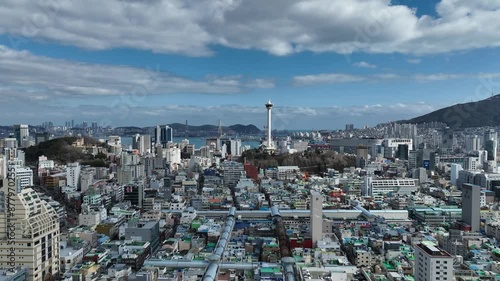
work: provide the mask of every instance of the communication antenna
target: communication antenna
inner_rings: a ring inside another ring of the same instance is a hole
[[[219,120],[218,133],[219,137],[221,137],[223,133],[222,128],[222,124],[220,118]]]

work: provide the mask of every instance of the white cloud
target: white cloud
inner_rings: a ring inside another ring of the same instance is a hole
[[[393,73],[382,73],[370,75],[357,75],[338,73],[322,73],[324,74],[319,74],[296,76],[292,79],[295,86],[308,86],[324,84],[335,84],[357,82],[381,82],[398,79],[403,80],[407,80],[419,82],[434,82],[450,80],[465,79],[477,79],[478,81],[481,79],[491,79],[500,77],[500,73],[478,73],[474,74],[470,73],[443,73],[417,74],[408,76],[404,76]]]
[[[408,59],[407,62],[411,64],[417,64],[421,63],[421,59],[413,58],[415,59]]]
[[[397,74],[391,73],[383,73],[381,74],[375,74],[370,77],[374,78],[376,80],[389,80],[394,79],[401,78],[401,76]]]
[[[375,68],[378,66],[371,64],[367,63],[367,62],[362,61],[360,62],[355,63],[352,65],[358,67],[363,68]]]
[[[275,80],[273,79],[265,79],[259,78],[261,79],[256,79],[249,81],[247,81],[244,85],[245,87],[259,89],[265,89],[274,88],[275,86]]]
[[[414,80],[422,82],[443,81],[448,80],[452,80],[461,79],[469,77],[469,75],[463,74],[452,74],[442,73],[438,73],[436,74],[418,74],[414,76],[413,77]]]
[[[118,66],[95,64],[77,63],[70,61],[37,56],[25,51],[16,51],[0,45],[0,85],[0,95],[14,97],[18,96],[33,100],[47,100],[54,97],[67,97],[72,98],[106,96],[116,96],[125,94],[139,96],[147,95],[179,93],[220,94],[238,93],[258,88],[274,88],[274,80],[259,78],[248,78],[240,75],[230,76],[207,76],[203,79],[198,80],[177,76],[164,71],[161,64],[144,69],[125,66]]]
[[[334,74],[321,74],[311,75],[295,76],[293,79],[294,85],[299,86],[303,86],[319,84],[328,84],[347,83],[365,81],[365,77],[347,74],[338,74],[332,73]]]
[[[406,6],[394,4],[387,0],[275,0],[154,0],[148,1],[126,0],[89,0],[85,1],[53,0],[34,3],[30,0],[3,0],[0,10],[0,34],[11,34],[12,48],[17,48],[30,39],[34,39],[97,50],[116,48],[130,48],[163,53],[173,53],[194,56],[204,56],[213,54],[211,46],[220,45],[233,48],[262,50],[275,55],[287,55],[304,51],[349,54],[353,52],[386,53],[429,54],[500,46],[500,9],[498,1],[486,0],[442,0],[436,7],[437,17],[417,16],[414,10]]]

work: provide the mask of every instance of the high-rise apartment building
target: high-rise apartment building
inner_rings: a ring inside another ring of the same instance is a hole
[[[470,226],[471,226],[471,231],[476,232],[480,231],[480,218],[481,220],[480,211],[480,207],[481,187],[477,185],[469,184],[463,184],[462,189],[462,221]]]
[[[492,161],[496,162],[497,160],[498,137],[496,130],[492,129],[488,130],[484,133],[484,148],[488,153],[488,161]]]
[[[155,142],[156,145],[160,144],[165,148],[168,143],[173,142],[173,128],[172,128],[168,126],[157,126],[155,129],[155,134],[154,138]]]
[[[242,144],[241,139],[233,139],[225,137],[222,138],[219,138],[218,141],[220,143],[221,151],[224,154],[222,155],[241,156],[242,152]]]
[[[456,142],[455,135],[453,129],[449,128],[447,128],[442,132],[441,139],[441,143],[440,148],[445,149],[452,149],[454,146]]]
[[[408,169],[410,170],[414,169],[418,167],[418,151],[411,151],[409,152],[408,165]]]
[[[46,142],[50,140],[50,134],[45,132],[43,133],[37,133],[35,136],[35,144],[37,145],[43,142]]]
[[[404,144],[398,144],[397,153],[397,158],[401,160],[409,160],[409,154],[411,146],[412,145]]]
[[[169,127],[170,126],[165,126],[165,139],[167,143],[172,142],[174,141],[173,136],[173,128]]]
[[[368,163],[369,158],[368,149],[366,146],[361,145],[357,147],[356,152],[356,167],[359,167],[364,168]]]
[[[136,181],[137,180],[144,178],[145,174],[145,168],[144,164],[132,164],[128,165],[124,165],[119,167],[116,173],[117,180],[118,184],[123,185],[129,184]]]
[[[476,170],[482,168],[484,163],[480,161],[482,159],[479,157],[465,157],[464,159],[464,163],[463,168],[466,170]]]
[[[71,163],[67,164],[66,169],[67,186],[73,187],[74,188],[78,188],[79,186],[79,182],[81,170],[81,167],[79,163]]]
[[[310,225],[312,241],[315,247],[316,243],[322,239],[323,225],[323,196],[319,192],[315,191],[311,191],[310,212],[311,210],[310,219]]]
[[[484,135],[484,139],[487,140],[498,140],[498,134],[496,130],[494,129],[490,129],[486,131],[485,131]]]
[[[473,151],[477,151],[481,149],[481,139],[476,135],[468,135],[466,136],[465,137],[465,148],[467,152]]]
[[[29,146],[29,126],[20,124],[21,125],[14,125],[14,137],[16,138],[18,147],[25,147]]]
[[[151,152],[151,136],[149,135],[140,135],[138,134],[133,137],[132,142],[132,148],[138,150],[139,154],[142,155],[146,154]]]
[[[27,268],[29,272],[28,277],[28,281],[41,281],[50,276],[56,275],[59,271],[59,254],[60,244],[59,219],[56,211],[46,202],[40,199],[37,193],[32,188],[22,188],[16,178],[9,177],[3,180],[0,196],[0,253],[0,267],[6,268],[13,271],[19,266]]]
[[[445,251],[439,248],[430,242],[423,242],[415,246],[415,253],[414,276],[415,281],[429,281],[433,280],[446,281],[453,281],[454,279],[453,257]]]
[[[488,161],[492,161],[496,162],[497,160],[496,149],[497,145],[497,141],[495,140],[485,140],[485,147],[484,147],[488,154]]]
[[[33,171],[32,169],[28,167],[14,166],[15,167],[10,167],[10,168],[16,176],[19,184],[22,188],[33,186]]]
[[[142,185],[126,185],[128,186],[124,186],[124,201],[130,201],[132,206],[142,208],[143,204],[144,193],[144,189]]]
[[[239,179],[244,178],[246,178],[243,164],[238,162],[232,161],[223,161],[222,165],[224,172],[223,176],[224,182],[224,184],[228,186],[229,187],[234,187],[238,183]]]
[[[456,185],[459,177],[459,172],[463,169],[461,165],[456,163],[452,163],[451,166],[450,178],[450,182],[452,185]]]
[[[161,126],[156,126],[156,128],[154,130],[154,140],[153,140],[156,147],[159,144],[161,144]]]
[[[7,157],[4,155],[0,155],[0,183],[6,177],[7,173]]]
[[[18,147],[17,143],[17,139],[15,138],[5,138],[0,140],[0,148],[4,148],[14,149]]]

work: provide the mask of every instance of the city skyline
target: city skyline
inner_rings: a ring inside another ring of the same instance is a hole
[[[67,120],[93,121],[114,127],[131,125],[143,127],[166,123],[215,124],[220,120],[225,124],[253,124],[262,129],[266,121],[264,102],[273,100],[273,129],[340,129],[351,123],[358,127],[414,117],[457,103],[481,100],[498,91],[500,72],[495,64],[499,58],[498,47],[500,43],[496,19],[500,14],[500,5],[482,0],[477,2],[443,0],[420,3],[413,1],[355,1],[347,5],[342,1],[275,1],[270,8],[268,2],[228,1],[215,4],[202,1],[197,5],[184,1],[155,1],[147,4],[131,1],[109,1],[104,5],[83,5],[78,3],[30,5],[29,1],[11,1],[0,13],[0,106],[2,125],[21,123],[36,124],[47,121],[63,124]],[[102,13],[112,9],[116,14]]]

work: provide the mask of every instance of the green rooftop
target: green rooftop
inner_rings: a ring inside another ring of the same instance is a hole
[[[281,272],[281,268],[277,267],[263,267],[265,268],[261,268],[260,271],[262,273],[279,273]]]
[[[395,270],[396,268],[391,264],[387,262],[383,262],[384,267],[388,270]]]

